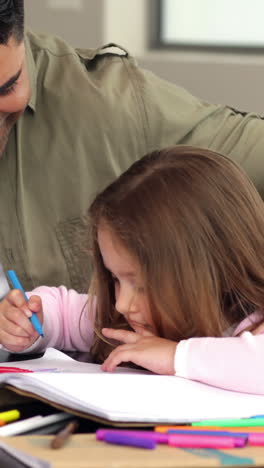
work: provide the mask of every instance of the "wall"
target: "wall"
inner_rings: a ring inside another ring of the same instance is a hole
[[[232,105],[242,110],[250,110],[260,113],[264,113],[263,91],[264,67],[264,56],[257,55],[245,56],[247,55],[170,52],[158,50],[152,50],[148,47],[149,39],[149,25],[155,22],[154,0],[25,0],[27,24],[35,29],[50,32],[55,32],[64,37],[75,46],[96,47],[104,43],[114,41],[123,45],[129,49],[132,54],[136,56],[140,65],[152,70],[160,76],[186,88],[196,95],[209,101]]]
[[[41,32],[47,32],[56,34],[64,38],[73,45],[77,47],[96,47],[102,42],[103,34],[104,0],[24,0],[25,6],[25,18],[27,26]]]

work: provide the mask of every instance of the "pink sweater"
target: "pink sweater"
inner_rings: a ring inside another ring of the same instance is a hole
[[[175,375],[231,390],[260,394],[264,394],[264,334],[254,336],[249,331],[242,331],[253,322],[257,322],[260,314],[256,312],[248,318],[244,319],[229,336],[218,338],[193,338],[181,341],[177,346],[175,357]],[[37,340],[26,352],[41,351],[48,347],[53,347],[58,349],[71,350],[89,351],[93,337],[93,324],[86,306],[88,295],[80,294],[73,290],[68,290],[63,286],[58,288],[42,286],[36,289],[27,295],[37,294],[42,298],[44,314],[44,321],[43,328],[45,337]],[[81,313],[84,307],[86,312]],[[235,335],[242,332],[240,336]]]

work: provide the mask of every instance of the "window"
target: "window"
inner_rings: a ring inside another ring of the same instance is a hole
[[[259,0],[160,0],[159,5],[159,45],[164,46],[192,47],[213,48],[252,49],[261,50],[264,46],[264,0]]]

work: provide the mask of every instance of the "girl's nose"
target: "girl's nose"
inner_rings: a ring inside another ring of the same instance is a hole
[[[117,295],[116,300],[115,307],[118,312],[122,314],[127,314],[128,312],[132,312],[136,310],[135,298],[135,294],[133,293],[134,294],[120,293],[119,291],[118,297]]]

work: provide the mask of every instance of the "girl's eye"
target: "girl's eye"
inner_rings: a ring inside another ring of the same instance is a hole
[[[5,89],[1,90],[0,91],[0,96],[6,96],[10,94],[15,90],[17,83],[17,81],[15,82],[9,87]]]

